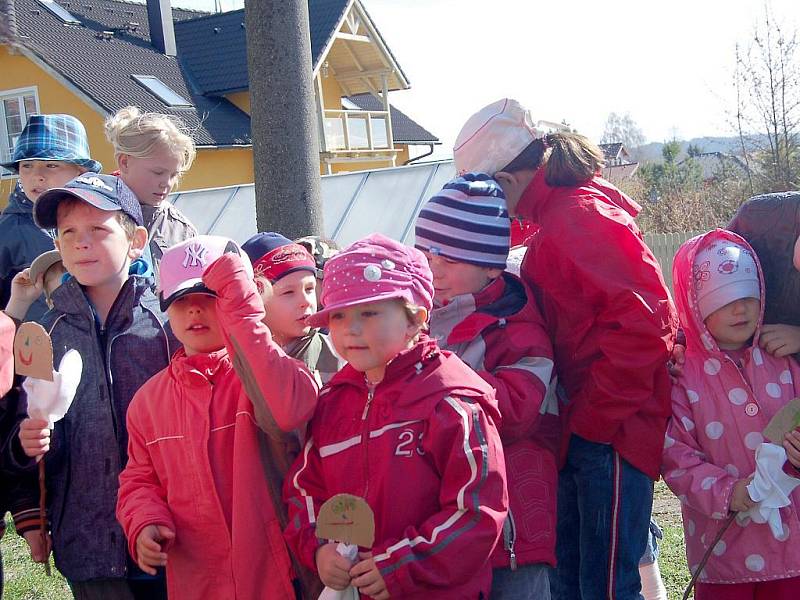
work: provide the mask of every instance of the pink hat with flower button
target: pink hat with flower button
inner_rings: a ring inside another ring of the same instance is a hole
[[[381,234],[375,233],[350,245],[328,260],[324,268],[324,281],[321,299],[324,309],[308,317],[308,324],[315,327],[326,326],[331,312],[358,305],[396,298],[405,300],[411,304],[431,310],[434,291],[432,282],[433,277],[426,258],[422,252],[391,239]]]

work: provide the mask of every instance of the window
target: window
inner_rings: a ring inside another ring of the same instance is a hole
[[[46,8],[63,22],[70,24],[80,24],[81,22],[73,15],[63,7],[53,0],[38,0],[38,2]]]
[[[0,160],[4,162],[10,160],[15,144],[26,124],[29,116],[38,112],[38,101],[36,88],[27,88],[7,91],[0,91]],[[10,171],[1,168],[0,173],[4,178],[11,175]]]
[[[137,75],[130,75],[134,80],[141,85],[166,105],[172,107],[191,107],[193,104],[170,88],[158,78],[153,76]]]

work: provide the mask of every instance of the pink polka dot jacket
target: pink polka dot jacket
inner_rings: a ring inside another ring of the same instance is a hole
[[[752,251],[747,241],[733,233],[718,229],[687,241],[677,252],[673,266],[676,305],[687,342],[686,359],[683,372],[672,392],[672,415],[665,438],[662,471],[663,479],[681,501],[688,564],[693,573],[728,515],[733,487],[737,480],[750,476],[755,471],[755,450],[764,440],[761,433],[773,415],[790,400],[800,394],[800,369],[792,357],[775,358],[753,344],[730,356],[721,350],[703,323],[697,304],[697,286],[703,283],[692,270],[696,253],[707,244],[729,240]],[[714,549],[699,580],[708,583],[740,583],[800,576],[800,522],[797,509],[800,504],[800,488],[792,494],[793,504],[781,510],[783,533],[776,540],[767,524],[757,524],[747,519],[734,522]],[[760,264],[756,259],[761,285],[762,307],[759,328],[763,319],[764,287]]]

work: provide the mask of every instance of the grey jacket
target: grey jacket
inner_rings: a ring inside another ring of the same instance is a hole
[[[67,350],[73,348],[79,351],[83,360],[83,373],[74,401],[65,418],[57,422],[51,438],[51,448],[46,457],[48,501],[56,566],[67,579],[74,581],[127,576],[127,543],[115,516],[119,475],[127,460],[126,410],[137,389],[168,364],[171,354],[177,347],[151,288],[151,278],[132,275],[122,288],[108,316],[104,328],[100,328],[87,298],[77,280],[69,279],[53,293],[54,309],[44,315],[42,323],[52,336],[55,368]]]
[[[44,230],[40,229],[34,222],[32,214],[33,204],[17,184],[9,199],[9,203],[0,216],[0,309],[5,307],[10,297],[11,281],[15,275],[30,265],[33,260],[42,253],[54,249],[53,238]],[[47,306],[42,295],[29,309],[26,320],[38,320],[47,310]]]
[[[185,240],[198,235],[197,230],[187,217],[173,205],[165,200],[157,207],[141,204],[144,220],[144,224],[148,231],[151,265],[156,275],[156,281],[158,281],[159,265],[165,251],[170,247]]]

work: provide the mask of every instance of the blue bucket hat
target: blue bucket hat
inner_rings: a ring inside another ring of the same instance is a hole
[[[102,164],[90,158],[88,139],[84,125],[74,116],[63,114],[46,114],[30,116],[15,145],[11,160],[0,165],[18,173],[18,162],[25,160],[44,160],[70,162],[93,172],[102,172]]]
[[[84,201],[101,210],[108,211],[121,210],[133,219],[137,225],[143,226],[143,219],[140,204],[131,190],[118,177],[87,172],[71,180],[62,188],[53,188],[43,193],[35,202],[33,212],[34,220],[38,226],[44,229],[57,229],[57,211],[58,205],[64,198],[73,197]]]

